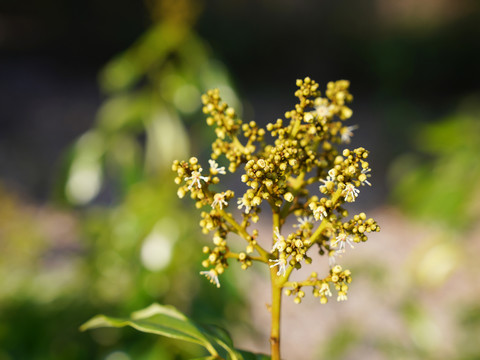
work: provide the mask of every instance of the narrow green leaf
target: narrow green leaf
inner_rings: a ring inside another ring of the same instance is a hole
[[[88,321],[80,327],[80,331],[102,327],[121,327],[130,326],[140,331],[164,336],[197,344],[206,348],[212,356],[203,357],[196,360],[204,360],[221,359],[217,350],[228,355],[228,360],[270,360],[268,356],[235,349],[231,338],[227,331],[215,325],[208,325],[200,326],[172,306],[166,306],[158,304],[152,304],[151,306],[133,313],[130,318],[116,318],[103,315],[98,315]]]
[[[206,324],[208,325],[202,325],[203,330],[204,328],[204,333],[208,333],[211,336],[215,337],[219,340],[220,340],[228,346],[232,348],[234,347],[233,342],[228,331],[216,325],[210,324]]]
[[[203,341],[182,331],[179,331],[176,326],[168,326],[154,322],[150,322],[146,320],[139,320],[133,321],[129,319],[109,317],[104,315],[98,315],[88,321],[80,327],[81,331],[102,327],[115,327],[119,328],[121,327],[130,326],[140,331],[165,336],[198,344],[203,346],[207,339]]]
[[[270,356],[263,354],[257,354],[249,352],[250,351],[240,350],[236,349],[239,354],[243,357],[243,360],[270,360],[271,358]]]
[[[196,325],[183,314],[171,306],[166,306],[154,304],[144,309],[133,313],[131,319],[109,317],[102,315],[98,315],[87,322],[80,327],[80,331],[101,327],[121,327],[130,326],[142,332],[151,333],[194,343],[198,344],[206,348],[212,355],[216,355],[217,353],[209,339],[202,332]]]

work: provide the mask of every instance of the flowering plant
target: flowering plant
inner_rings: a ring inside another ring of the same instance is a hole
[[[294,297],[295,304],[301,302],[308,287],[323,305],[332,295],[332,289],[336,289],[338,301],[346,300],[348,287],[352,280],[351,272],[338,264],[338,258],[350,247],[367,240],[367,233],[381,230],[376,222],[362,212],[350,218],[344,206],[356,200],[362,186],[369,185],[370,166],[367,161],[368,151],[363,148],[337,150],[340,144],[349,143],[355,127],[343,125],[352,115],[352,111],[347,105],[353,98],[349,91],[349,82],[345,80],[328,83],[324,98],[320,93],[318,83],[308,78],[297,80],[295,96],[299,99],[294,109],[285,113],[285,120],[279,119],[262,129],[253,121],[245,123],[239,119],[234,109],[221,100],[219,90],[209,90],[202,98],[208,125],[215,127],[216,139],[212,145],[212,152],[208,170],[204,171],[197,158],[192,157],[187,161],[175,161],[172,168],[177,174],[175,181],[179,186],[177,194],[181,199],[188,194],[198,209],[202,209],[200,225],[204,234],[213,232],[213,245],[202,248],[207,258],[201,263],[207,270],[200,272],[219,288],[221,276],[232,260],[239,262],[242,269],[248,269],[254,262],[263,263],[270,268],[271,292],[271,359],[280,360],[280,317],[282,293]],[[314,272],[304,281],[290,281],[292,274],[303,266],[311,264],[313,251],[327,257],[330,269],[324,277]],[[233,190],[219,190],[220,178],[227,170],[216,162],[222,155],[228,162],[228,170],[233,173],[242,170],[241,181],[247,185],[246,191],[238,197]],[[266,207],[272,215],[271,236],[264,236],[255,226]],[[230,232],[244,240],[245,251],[233,252],[228,245]],[[114,324],[104,317],[86,324],[86,328]],[[286,220],[294,215],[298,220],[290,232],[286,231]],[[241,358],[246,354],[230,348],[228,358]],[[207,348],[213,358],[222,358],[214,347]],[[216,338],[210,332],[207,337]]]

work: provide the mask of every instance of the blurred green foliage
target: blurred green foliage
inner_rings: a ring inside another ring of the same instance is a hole
[[[167,337],[188,343],[192,343],[204,348],[210,355],[201,358],[207,360],[214,360],[219,358],[231,360],[267,360],[271,358],[265,355],[252,353],[236,349],[230,336],[226,330],[217,326],[211,325],[202,325],[190,319],[171,305],[162,305],[155,303],[144,309],[135,311],[129,318],[116,318],[103,315],[97,315],[82,325],[80,329],[83,331],[105,327],[118,328],[129,326],[144,333],[148,333]]]
[[[56,192],[64,206],[62,210],[51,208],[33,209],[22,200],[1,189],[0,220],[1,237],[0,276],[5,280],[0,292],[0,359],[101,359],[114,360],[137,359],[181,359],[198,355],[198,349],[134,332],[102,329],[85,334],[78,331],[78,326],[96,313],[125,314],[156,301],[172,304],[204,321],[221,323],[227,312],[227,318],[241,322],[242,311],[234,311],[243,301],[234,286],[228,286],[221,292],[199,277],[201,250],[201,241],[197,227],[176,197],[176,189],[170,171],[172,159],[188,156],[190,144],[183,119],[194,128],[200,109],[200,94],[208,88],[223,87],[233,103],[237,102],[227,73],[221,63],[213,59],[205,43],[194,33],[193,26],[200,10],[195,1],[160,0],[149,3],[154,21],[148,31],[129,48],[107,64],[100,74],[100,84],[106,95],[93,127],[75,142],[66,157],[65,173]],[[197,132],[196,140],[201,144],[204,134]]]
[[[392,168],[392,178],[396,185],[393,192],[393,200],[413,216],[446,224],[450,227],[461,230],[467,227],[480,218],[480,210],[477,205],[480,200],[480,164],[477,157],[480,152],[480,114],[461,113],[450,116],[440,121],[422,126],[415,131],[414,138],[420,154],[407,154],[398,159]]]

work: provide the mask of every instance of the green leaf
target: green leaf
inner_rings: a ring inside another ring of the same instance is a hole
[[[172,306],[161,305],[156,303],[144,309],[133,313],[130,318],[115,318],[102,315],[98,315],[88,321],[80,327],[80,331],[102,327],[121,327],[130,326],[140,331],[164,336],[197,344],[202,346],[208,350],[212,356],[198,358],[197,360],[203,360],[220,359],[219,355],[226,352],[228,360],[269,360],[271,357],[260,354],[255,354],[245,351],[235,349],[231,338],[227,331],[215,325],[200,325],[196,323]]]
[[[102,315],[98,315],[88,321],[80,327],[80,331],[102,327],[121,327],[130,326],[140,331],[164,336],[189,342],[198,344],[204,347],[213,355],[219,355],[208,338],[197,325],[183,314],[171,306],[165,306],[157,304],[153,304],[145,309],[133,313],[130,319],[126,318],[115,318]]]
[[[242,350],[238,350],[237,348],[238,353],[242,356],[243,360],[270,360],[271,358],[270,356],[263,354],[257,354]]]

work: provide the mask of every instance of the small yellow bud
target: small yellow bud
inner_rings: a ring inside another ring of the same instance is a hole
[[[312,114],[310,113],[306,113],[304,116],[304,121],[307,122],[312,122],[314,118]]]
[[[347,119],[351,117],[353,113],[353,112],[350,108],[346,107],[342,107],[340,115],[341,120],[342,119]]]
[[[192,165],[194,165],[198,163],[198,159],[196,157],[192,157],[189,159],[189,163]]]
[[[287,192],[284,196],[285,200],[289,202],[292,202],[294,198],[293,194],[289,192]]]
[[[185,195],[185,190],[183,188],[179,188],[177,191],[177,195],[179,198],[183,198]]]
[[[214,263],[217,259],[217,255],[215,253],[211,253],[208,258],[208,260],[212,263]]]
[[[338,155],[334,160],[334,164],[341,164],[343,161],[344,160],[342,156]]]

